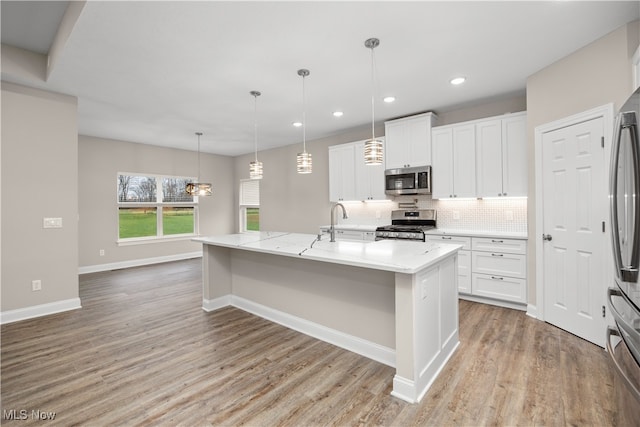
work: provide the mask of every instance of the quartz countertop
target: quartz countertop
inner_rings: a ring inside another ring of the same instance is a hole
[[[330,242],[326,240],[317,240],[317,236],[308,234],[277,232],[258,232],[211,236],[196,238],[192,240],[204,244],[312,260],[353,266],[409,274],[414,274],[423,269],[436,264],[460,249],[460,245],[435,242],[424,242],[391,240],[371,241],[342,241]]]
[[[443,235],[464,236],[475,237],[498,238],[510,238],[514,239],[527,240],[528,236],[526,232],[503,232],[495,231],[473,230],[466,230],[442,228],[436,228],[427,231],[426,234],[431,235]]]

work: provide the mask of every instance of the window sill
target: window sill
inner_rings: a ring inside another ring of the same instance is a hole
[[[190,234],[184,234],[167,236],[157,237],[145,237],[122,239],[118,239],[116,243],[119,246],[128,246],[149,244],[182,241],[191,240],[199,235],[192,233]]]

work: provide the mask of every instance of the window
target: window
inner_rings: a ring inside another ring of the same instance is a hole
[[[241,180],[240,185],[240,194],[239,198],[240,202],[240,232],[253,231],[260,231],[259,201],[260,197],[259,186],[260,180]]]
[[[195,234],[197,222],[197,198],[187,194],[185,190],[186,183],[193,182],[193,178],[149,175],[140,175],[119,173],[118,178],[118,220],[119,228],[118,237],[119,241],[126,241],[151,240]]]

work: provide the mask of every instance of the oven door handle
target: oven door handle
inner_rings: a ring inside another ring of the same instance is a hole
[[[616,358],[611,343],[611,336],[614,335],[618,336],[623,342],[626,345],[618,330],[611,326],[608,326],[606,336],[606,346],[607,350],[610,355],[616,369],[620,374],[624,380],[624,382],[629,391],[633,394],[636,401],[640,401],[640,392],[634,385],[626,374],[624,370]]]

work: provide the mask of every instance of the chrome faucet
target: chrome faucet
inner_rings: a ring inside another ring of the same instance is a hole
[[[341,203],[337,203],[332,206],[331,210],[330,237],[330,242],[335,242],[335,211],[336,207],[340,206],[343,212],[343,219],[348,219],[347,213],[345,208]]]

